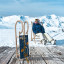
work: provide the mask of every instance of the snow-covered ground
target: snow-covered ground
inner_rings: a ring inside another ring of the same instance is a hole
[[[6,46],[15,47],[15,24],[17,20],[22,20],[24,22],[26,19],[29,23],[29,36],[28,34],[29,38],[29,46],[43,46],[43,45],[37,42],[36,44],[32,41],[31,40],[31,21],[34,22],[35,18],[39,18],[42,23],[43,21],[44,27],[46,32],[49,33],[50,36],[56,40],[57,40],[56,43],[56,45],[64,45],[64,32],[62,30],[64,27],[64,17],[57,16],[53,14],[53,15],[46,16],[36,17],[22,16],[18,15],[20,16],[12,15],[14,16],[0,17],[0,46]],[[22,28],[20,28],[21,26],[19,22],[17,26],[17,31],[20,32],[18,31]]]

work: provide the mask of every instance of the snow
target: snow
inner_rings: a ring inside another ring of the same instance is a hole
[[[14,16],[11,16],[3,17],[2,20],[3,23],[13,24],[18,20],[20,20],[20,16],[12,15]]]
[[[9,16],[5,17],[0,17],[0,46],[6,46],[15,47],[15,24],[17,20],[20,20],[24,22],[24,21],[28,21],[29,23],[29,36],[28,34],[29,38],[29,46],[45,46],[39,43],[40,42],[35,43],[32,41],[31,40],[31,21],[34,22],[34,20],[38,18],[38,20],[39,18],[42,23],[43,21],[43,25],[45,29],[45,32],[49,34],[50,36],[56,40],[57,40],[56,43],[56,45],[64,45],[64,32],[61,30],[64,29],[64,17],[57,16],[53,14],[52,15],[44,16],[36,17],[32,17],[20,15],[16,16],[18,15]],[[21,32],[21,26],[19,22],[17,26],[17,30],[19,32],[16,33],[19,33],[20,30]],[[49,43],[48,45],[50,45]],[[18,39],[18,41],[19,41],[19,40]],[[19,44],[19,43],[18,42],[18,44]]]
[[[15,40],[14,42],[15,38],[15,33],[14,29],[0,29],[0,46],[8,46],[12,47],[13,46],[14,48],[15,44]]]

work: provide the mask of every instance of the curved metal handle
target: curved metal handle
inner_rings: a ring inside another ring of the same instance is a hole
[[[26,34],[28,34],[29,24],[28,26],[28,21],[25,21],[24,24],[24,36],[25,34],[25,23],[27,23],[27,29]]]
[[[17,37],[16,26],[19,21],[20,22],[22,26],[22,29],[20,33],[19,31],[19,36],[23,31],[23,22],[19,20],[18,20],[15,25],[15,34],[16,46],[16,57],[18,57],[18,53],[17,44],[17,39],[18,35]]]

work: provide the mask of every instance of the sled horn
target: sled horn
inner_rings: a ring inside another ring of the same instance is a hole
[[[25,21],[24,24],[24,35],[27,34],[28,36],[29,25],[28,26],[28,21]],[[27,22],[27,30],[25,34],[25,25]]]
[[[16,46],[16,57],[18,57],[19,53],[18,55],[18,50],[17,39],[18,38],[17,33],[16,27],[18,22],[20,22],[22,27],[22,29],[20,33],[19,31],[19,36],[23,31],[23,22],[19,20],[18,20],[15,25],[15,34]]]

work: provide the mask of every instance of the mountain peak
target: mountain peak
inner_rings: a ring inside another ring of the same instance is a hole
[[[52,19],[54,19],[58,17],[54,14],[53,14],[51,15],[50,15]]]

